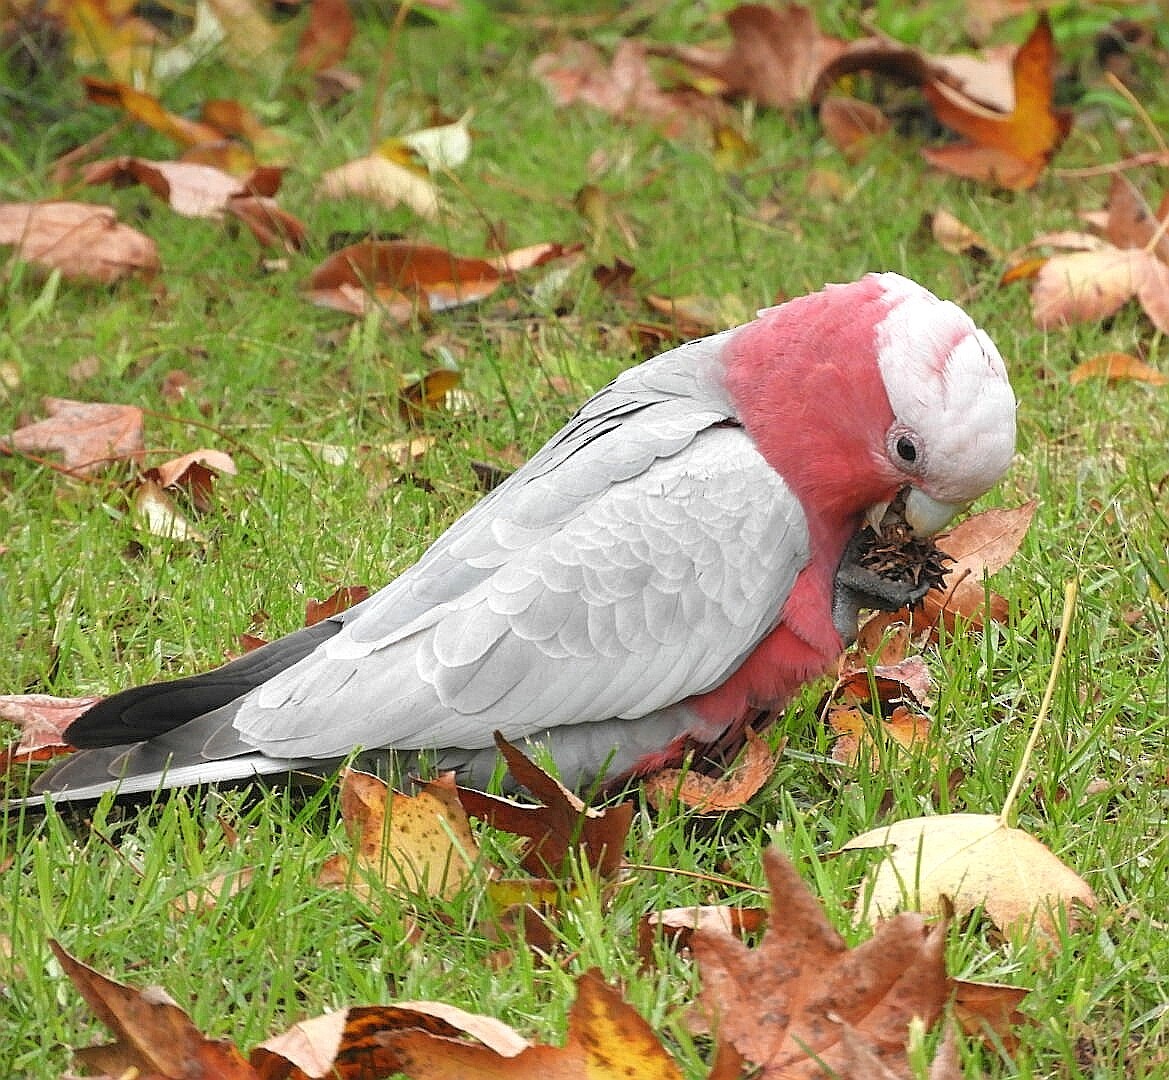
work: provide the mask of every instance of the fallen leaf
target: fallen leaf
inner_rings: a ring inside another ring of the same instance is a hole
[[[773,751],[768,743],[748,728],[745,733],[746,745],[740,761],[725,775],[709,776],[691,770],[661,769],[643,780],[643,789],[649,804],[659,809],[676,800],[699,814],[716,814],[742,808],[763,786],[771,777],[782,754],[783,745]]]
[[[453,1038],[470,1033],[497,1054],[512,1058],[530,1044],[506,1025],[496,1019],[467,1012],[442,1002],[412,1001],[388,1005],[351,1007],[301,1021],[253,1050],[249,1058],[263,1080],[283,1080],[297,1070],[296,1079],[336,1076],[348,1080],[387,1076],[400,1072],[403,1064],[390,1046],[387,1036],[405,1030],[419,1030],[441,1037]]]
[[[1136,381],[1158,386],[1169,384],[1169,377],[1157,369],[1129,354],[1114,352],[1108,352],[1094,356],[1076,366],[1069,375],[1069,380],[1074,386],[1090,379],[1102,378],[1110,381]]]
[[[419,309],[437,311],[480,300],[493,292],[502,282],[501,272],[485,260],[459,257],[435,246],[398,241],[364,241],[339,250],[314,269],[309,282],[309,296],[315,303],[360,315],[371,305],[385,305],[391,317],[405,322]]]
[[[479,851],[459,799],[451,772],[423,785],[417,796],[391,792],[379,778],[347,768],[341,772],[340,797],[342,817],[356,849],[352,856],[332,856],[322,867],[318,880],[321,885],[352,886],[356,869],[375,876],[391,888],[449,897],[457,894],[475,866]]]
[[[84,203],[64,202],[39,203],[0,203],[0,245],[13,245],[18,258],[55,270],[70,279],[89,279],[109,285],[137,272],[151,277],[162,268],[154,240],[118,221],[115,211],[110,207]]]
[[[921,620],[929,627],[943,619],[952,630],[956,615],[976,629],[982,627],[987,620],[1005,621],[1009,610],[1005,599],[991,592],[988,604],[984,579],[1007,565],[1018,549],[1030,526],[1037,504],[1035,499],[1014,508],[991,509],[967,518],[953,529],[937,538],[938,546],[953,560],[942,589],[931,590],[922,601]],[[915,612],[914,625],[919,621]]]
[[[55,941],[50,940],[49,946],[74,985],[98,1018],[115,1034],[115,1042],[73,1051],[86,1068],[115,1076],[136,1075],[184,1080],[189,1077],[214,1077],[218,1080],[259,1080],[255,1071],[228,1040],[211,1040],[198,1031],[185,1012],[157,987],[138,991],[106,977],[71,956]]]
[[[461,382],[461,375],[459,371],[447,368],[440,368],[405,386],[399,391],[398,402],[399,415],[408,422],[420,423],[424,420],[427,413],[441,407],[447,397]]]
[[[296,67],[313,73],[337,66],[345,58],[355,32],[355,23],[347,0],[311,0],[308,20],[298,41],[294,61]]]
[[[900,915],[881,925],[872,939],[849,951],[792,864],[773,848],[764,853],[764,866],[771,894],[771,917],[761,942],[753,949],[721,929],[695,931],[691,943],[702,981],[701,1004],[719,1038],[732,1044],[744,1059],[762,1068],[758,1076],[772,1080],[848,1075],[840,1070],[856,1051],[845,1042],[850,1036],[897,1076],[909,1076],[906,1053],[910,1022],[916,1017],[928,1028],[940,1016],[952,989],[944,961],[945,922],[928,927],[920,915]]]
[[[578,854],[583,863],[602,875],[613,874],[622,864],[626,840],[633,816],[634,805],[630,800],[600,811],[586,806],[578,797],[534,764],[497,732],[495,741],[514,780],[543,801],[544,805],[521,804],[508,799],[459,787],[458,796],[466,812],[487,822],[496,828],[530,838],[521,861],[525,870],[538,877],[556,876],[565,871],[571,855]]]
[[[223,141],[223,133],[212,125],[188,119],[167,111],[156,97],[124,83],[84,76],[82,82],[89,100],[97,104],[123,109],[130,116],[183,146],[196,146]]]
[[[855,98],[838,95],[829,95],[821,102],[819,116],[820,122],[830,143],[842,152],[848,161],[855,163],[863,158],[872,147],[874,140],[888,131],[892,123],[878,107]]]
[[[934,239],[942,249],[951,254],[969,256],[977,261],[985,261],[992,257],[1000,257],[1001,253],[978,233],[946,210],[940,208],[929,215],[929,228]]]
[[[829,725],[838,735],[831,752],[833,760],[853,767],[864,760],[874,772],[891,768],[890,749],[896,748],[900,751],[913,751],[928,741],[931,724],[928,718],[912,713],[905,706],[897,706],[889,718],[876,719],[858,708],[838,705],[829,709],[827,718]],[[877,738],[878,723],[881,737]]]
[[[210,6],[225,35],[222,52],[229,61],[243,70],[269,76],[274,75],[284,63],[283,50],[279,47],[278,30],[269,21],[257,0],[203,0]]]
[[[218,219],[222,218],[231,200],[238,197],[246,197],[251,189],[248,180],[239,178],[211,165],[180,161],[158,161],[125,156],[92,163],[82,169],[83,182],[93,185],[108,183],[121,187],[134,182],[141,183],[166,202],[177,213],[186,217]]]
[[[1008,114],[990,110],[938,79],[929,80],[923,90],[939,121],[969,140],[922,151],[932,165],[962,177],[991,182],[1015,191],[1032,187],[1071,129],[1071,113],[1053,108],[1055,50],[1048,15],[1042,11],[1033,31],[1017,53],[1012,64],[1015,106]]]
[[[147,479],[142,481],[134,492],[132,504],[135,515],[149,534],[173,540],[194,540],[199,541],[203,539],[159,484],[152,480]]]
[[[1057,937],[1056,909],[1065,908],[1073,926],[1076,920],[1073,901],[1092,909],[1097,902],[1090,886],[1040,842],[1022,830],[1006,827],[996,815],[948,814],[904,820],[861,834],[843,845],[842,851],[886,847],[894,849],[867,879],[861,894],[870,898],[864,913],[874,925],[906,904],[927,914],[940,914],[949,904],[960,918],[981,906],[993,923],[1004,931],[1036,928],[1050,937]]]
[[[845,49],[845,42],[825,33],[818,27],[812,8],[791,2],[781,7],[772,7],[762,4],[741,4],[724,16],[732,34],[731,48],[724,52],[709,49],[675,48],[667,51],[701,74],[716,79],[727,96],[748,98],[761,104],[785,110],[807,103],[822,69]]]
[[[469,158],[472,146],[470,126],[473,111],[469,110],[456,121],[411,132],[395,137],[382,144],[381,152],[394,161],[397,146],[404,147],[419,158],[431,172],[456,169],[464,164]]]
[[[1108,205],[1104,220],[1103,231],[1105,238],[1117,248],[1149,248],[1161,261],[1169,263],[1169,237],[1163,227],[1163,221],[1169,208],[1164,201],[1159,212],[1154,212],[1141,193],[1123,173],[1116,173],[1112,179]]]
[[[201,487],[206,480],[205,473],[213,476],[223,472],[235,477],[237,471],[232,457],[221,450],[193,450],[187,454],[181,455],[145,471],[142,475],[153,480],[163,487]]]
[[[62,698],[40,694],[25,695],[0,695],[0,718],[19,727],[21,731],[19,742],[4,751],[0,773],[7,772],[14,763],[45,760],[73,750],[64,739],[64,732],[73,721],[101,698],[97,697]]]
[[[638,926],[638,951],[644,963],[652,959],[654,942],[659,938],[669,941],[677,951],[689,950],[693,934],[702,930],[715,930],[740,938],[760,931],[767,925],[768,913],[765,909],[736,907],[725,905],[700,905],[651,912],[643,916]]]
[[[306,226],[297,218],[280,207],[273,198],[265,196],[234,196],[228,200],[225,208],[227,213],[237,218],[245,224],[259,243],[265,247],[281,247],[290,254],[302,250],[306,244],[307,234]]]
[[[47,397],[42,402],[49,418],[17,429],[2,441],[14,450],[29,454],[58,451],[62,453],[65,471],[81,476],[92,475],[112,462],[127,459],[139,459],[144,451],[142,410],[134,406],[105,403],[91,403]]]
[[[649,49],[642,43],[624,38],[618,45],[610,62],[606,63],[599,51],[590,44],[570,39],[558,52],[542,54],[533,63],[531,72],[548,86],[557,104],[563,106],[580,102],[601,110],[625,122],[648,122],[656,125],[668,136],[677,136],[697,121],[725,122],[730,118],[726,106],[709,96],[693,90],[666,91],[660,88],[649,66]]]
[[[486,1046],[438,1036],[416,1029],[386,1035],[383,1041],[400,1058],[400,1070],[413,1080],[517,1080],[524,1077],[558,1080],[586,1077],[590,1080],[682,1080],[683,1073],[659,1041],[650,1024],[593,970],[578,978],[576,999],[570,1010],[565,1046],[532,1045],[511,1056]]]
[[[1040,328],[1049,329],[1073,322],[1096,321],[1110,316],[1135,295],[1153,323],[1163,333],[1169,333],[1169,266],[1145,249],[1107,247],[1100,250],[1076,252],[1052,257],[1045,262],[1038,272],[1032,295],[1034,321]]]
[[[309,627],[339,614],[367,598],[371,591],[367,586],[358,586],[340,587],[324,600],[310,599],[306,602],[304,626]]]
[[[1025,988],[1001,984],[956,980],[953,1008],[956,1019],[966,1034],[984,1039],[990,1032],[1008,1052],[1013,1054],[1019,1043],[1016,1029],[1026,1024],[1029,1019],[1018,1009],[1029,991]]]
[[[438,190],[426,172],[413,169],[376,153],[355,159],[329,171],[322,175],[317,186],[318,195],[336,199],[351,197],[365,199],[391,210],[403,202],[415,213],[428,221],[437,217],[441,204]]]

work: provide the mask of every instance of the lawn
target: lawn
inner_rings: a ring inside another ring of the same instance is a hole
[[[665,0],[653,5],[569,5],[554,19],[522,2],[503,14],[469,2],[460,16],[415,12],[399,22],[366,4],[344,64],[364,81],[336,102],[319,101],[311,76],[244,64],[221,48],[158,90],[168,110],[188,116],[210,97],[240,100],[288,141],[280,204],[308,226],[307,248],[275,262],[242,227],[179,216],[144,188],[60,186],[49,175],[55,158],[114,125],[120,113],[86,101],[72,48],[52,35],[8,35],[0,63],[0,202],[63,198],[107,202],[158,243],[161,273],[105,286],[52,276],[13,260],[0,283],[0,431],[42,416],[45,396],[137,405],[146,411],[146,466],[204,446],[232,453],[239,474],[220,478],[190,540],[152,534],[133,511],[136,467],[123,463],[82,482],[20,455],[0,456],[0,693],[84,696],[208,668],[239,652],[244,632],[271,639],[302,625],[306,599],[392,579],[485,490],[473,462],[510,468],[539,447],[590,393],[645,355],[634,322],[669,322],[638,304],[645,295],[707,298],[719,330],[776,301],[875,270],[895,270],[962,304],[1000,347],[1019,401],[1019,453],[1009,476],[978,508],[1039,502],[1020,552],[991,582],[1011,607],[1007,621],[946,634],[921,649],[936,683],[928,742],[879,769],[839,765],[818,708],[827,686],[809,687],[772,734],[788,739],[771,780],[742,808],[714,817],[638,802],[626,857],[628,879],[612,890],[585,871],[555,921],[551,958],[483,932],[481,882],[446,900],[318,887],[320,864],[347,845],[334,791],[183,791],[149,803],[37,812],[6,809],[0,832],[0,1056],[13,1076],[58,1077],[101,1032],[48,949],[52,938],[101,971],[137,987],[160,983],[204,1031],[248,1049],[300,1019],[346,1005],[433,998],[500,1018],[533,1040],[561,1042],[578,974],[597,966],[659,1033],[688,1076],[706,1076],[712,1048],[685,1023],[699,980],[690,959],[664,947],[649,968],[637,956],[635,927],[646,912],[696,903],[761,902],[763,847],[786,852],[850,945],[869,936],[851,917],[868,856],[835,854],[856,833],[935,810],[994,814],[1002,807],[1050,674],[1067,581],[1079,581],[1079,598],[1050,713],[1018,804],[1018,822],[1091,883],[1099,906],[1052,948],[1025,932],[1003,936],[978,917],[951,928],[946,954],[951,975],[1030,987],[1014,1052],[971,1040],[960,1050],[967,1077],[1155,1077],[1169,1067],[1169,829],[1169,388],[1139,381],[1069,378],[1081,360],[1125,352],[1169,372],[1165,340],[1133,302],[1108,317],[1041,331],[1032,320],[1028,281],[1000,284],[1010,253],[1046,231],[1081,229],[1080,213],[1105,206],[1111,176],[1070,174],[1154,149],[1169,132],[1163,26],[1133,48],[1129,78],[1141,108],[1101,75],[1096,42],[1115,17],[1157,29],[1156,5],[1055,5],[1051,19],[1060,56],[1057,98],[1076,113],[1074,131],[1032,190],[1010,192],[928,168],[919,149],[942,141],[914,89],[895,89],[900,123],[854,162],[832,147],[812,111],[731,104],[732,123],[756,154],[726,163],[701,122],[677,131],[581,105],[558,107],[530,67],[568,33],[611,53],[624,38],[691,44],[726,35],[716,9]],[[372,232],[435,244],[467,257],[544,242],[581,246],[580,255],[523,274],[480,302],[397,322],[376,310],[357,318],[309,304],[302,292],[311,271],[337,243]],[[461,116],[473,109],[468,162],[435,175],[443,206],[433,220],[358,198],[324,200],[313,193],[321,173],[369,151],[371,143]],[[960,7],[877,3],[871,15],[888,34],[939,54],[968,48]],[[947,252],[922,219],[942,208],[978,231],[993,250],[982,258]],[[399,404],[403,384],[456,366],[458,390],[413,420]],[[144,125],[123,121],[100,154],[174,158],[174,143]],[[191,913],[180,898],[247,868],[251,884]],[[817,5],[822,26],[849,39],[864,29],[849,5]],[[1155,208],[1166,188],[1166,160],[1127,173]],[[485,852],[515,870],[513,838],[483,827]],[[994,40],[1020,43],[1035,22],[1031,14],[996,26]],[[601,283],[620,259],[634,268],[626,293]],[[404,463],[402,445],[424,437],[425,450]],[[9,772],[13,796],[27,783],[22,766]],[[863,74],[849,84],[872,97]]]

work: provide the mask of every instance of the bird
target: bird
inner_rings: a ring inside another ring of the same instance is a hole
[[[854,538],[901,496],[905,522],[915,536],[931,536],[1003,478],[1014,456],[1017,406],[1003,359],[990,338],[962,309],[898,273],[878,272],[786,301],[735,328],[686,343],[627,369],[588,400],[535,455],[452,524],[413,566],[356,606],[205,673],[133,688],[105,697],[75,720],[64,735],[75,751],[40,775],[24,802],[83,800],[335,767],[358,751],[392,751],[406,762],[425,756],[472,784],[485,784],[497,767],[495,732],[523,748],[544,747],[565,784],[578,789],[603,777],[633,779],[681,761],[689,750],[734,739],[760,709],[781,710],[805,684],[828,672],[855,633],[858,607],[899,607],[900,590],[866,589],[850,571]]]

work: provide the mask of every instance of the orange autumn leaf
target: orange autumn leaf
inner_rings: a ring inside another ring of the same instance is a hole
[[[857,162],[866,155],[876,139],[890,129],[891,123],[882,111],[872,104],[855,98],[834,94],[826,97],[820,105],[819,117],[827,139],[851,162]]]
[[[1119,381],[1136,381],[1158,386],[1169,384],[1169,377],[1157,369],[1129,354],[1114,352],[1106,352],[1092,357],[1078,365],[1069,375],[1069,381],[1074,385],[1093,379],[1102,378],[1110,382]]]
[[[366,585],[339,587],[326,600],[309,599],[306,603],[304,626],[308,627],[335,616],[370,596],[370,590]]]
[[[965,137],[967,141],[923,151],[925,158],[940,169],[968,178],[993,182],[1008,189],[1021,190],[1032,187],[1071,129],[1071,113],[1053,108],[1054,65],[1056,57],[1049,19],[1044,11],[1031,35],[1018,51],[1012,65],[1015,100],[1012,112],[996,113],[937,79],[925,83],[924,92],[939,121]]]
[[[930,725],[929,718],[911,712],[904,706],[897,706],[889,718],[876,720],[857,707],[835,706],[828,711],[828,724],[838,736],[831,752],[833,760],[854,767],[863,760],[875,771],[890,765],[890,750],[912,751],[928,740]]]
[[[229,1041],[209,1039],[196,1028],[186,1013],[157,987],[139,991],[110,979],[77,960],[55,941],[48,943],[63,969],[97,1017],[115,1034],[115,1042],[74,1051],[76,1056],[89,1068],[115,1077],[138,1076],[176,1080],[200,1076],[228,1080],[258,1080],[258,1074]]]
[[[460,257],[436,246],[399,241],[364,241],[337,251],[314,270],[309,281],[309,296],[316,304],[362,315],[370,306],[382,306],[396,319],[407,320],[417,310],[436,311],[480,300],[494,291],[504,279],[502,273],[486,260]]]
[[[309,18],[298,42],[294,64],[300,69],[315,73],[336,66],[344,59],[355,33],[355,24],[347,0],[312,0],[309,10]]]
[[[710,776],[688,770],[662,769],[647,777],[642,783],[647,799],[652,806],[659,809],[675,799],[699,814],[717,814],[741,808],[755,795],[772,776],[782,753],[782,745],[774,752],[763,739],[749,729],[746,733],[746,747],[740,761],[726,775]]]
[[[683,1074],[647,1021],[593,970],[579,977],[576,1000],[571,1008],[565,1046],[530,1045],[515,1055],[504,1055],[488,1046],[437,1036],[418,1029],[389,1034],[382,1041],[399,1057],[399,1069],[413,1080],[464,1080],[470,1076],[483,1080],[578,1080],[681,1080]]]
[[[771,894],[768,927],[761,941],[753,949],[722,929],[697,930],[690,941],[702,982],[701,1006],[710,1027],[771,1080],[810,1080],[827,1076],[880,1076],[879,1071],[851,1069],[855,1042],[886,1065],[895,1076],[909,1075],[907,1056],[911,1022],[916,1018],[928,1029],[941,1014],[952,990],[945,964],[945,921],[928,926],[920,915],[902,914],[880,926],[873,938],[850,950],[790,861],[772,847],[764,852],[764,866]]]
[[[94,103],[121,109],[133,118],[184,146],[194,146],[221,141],[224,137],[221,131],[209,124],[191,120],[168,111],[157,98],[126,84],[87,76],[82,79],[87,96]]]

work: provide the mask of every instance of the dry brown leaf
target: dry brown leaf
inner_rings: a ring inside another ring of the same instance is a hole
[[[423,376],[419,379],[402,387],[399,393],[398,402],[399,415],[405,420],[414,423],[420,423],[425,420],[427,414],[441,407],[449,394],[461,383],[461,372],[448,368],[440,368]]]
[[[70,279],[89,279],[109,285],[137,272],[151,277],[162,268],[154,240],[117,220],[117,215],[111,207],[84,203],[64,202],[39,203],[0,203],[0,245],[14,245],[17,258],[55,270]]]
[[[732,34],[731,48],[725,51],[708,48],[675,48],[667,51],[702,76],[715,79],[722,92],[733,97],[745,97],[765,105],[786,110],[808,103],[821,71],[845,49],[845,42],[823,32],[818,26],[812,8],[791,2],[780,8],[761,4],[742,4],[727,13],[726,20]]]
[[[14,450],[29,454],[60,451],[63,455],[65,470],[80,476],[92,475],[113,461],[140,458],[144,450],[142,410],[134,406],[106,403],[91,403],[47,397],[42,402],[49,418],[17,429],[3,441]]]
[[[162,199],[178,214],[188,217],[222,219],[230,199],[247,194],[246,182],[214,166],[183,161],[155,161],[131,157],[121,157],[92,163],[82,169],[82,180],[91,185],[107,183],[122,186],[135,182],[141,183]]]
[[[956,617],[960,617],[974,628],[981,628],[987,620],[1005,622],[1009,608],[1003,598],[991,592],[988,605],[984,579],[1007,565],[1018,549],[1030,526],[1037,504],[1034,499],[1018,507],[988,510],[970,517],[937,539],[938,545],[953,561],[942,589],[930,591],[923,600],[920,619],[926,626],[934,626],[941,619],[952,630]],[[914,625],[919,622],[915,612]]]
[[[500,271],[485,260],[459,257],[435,246],[396,241],[366,241],[344,248],[330,256],[313,271],[309,283],[309,296],[315,303],[362,315],[368,307],[386,303],[391,317],[405,321],[417,310],[440,310],[480,300],[493,292],[503,280]]]
[[[256,1072],[229,1041],[209,1039],[199,1032],[186,1014],[163,991],[153,987],[139,992],[104,976],[70,955],[55,941],[49,941],[50,948],[92,1011],[115,1034],[115,1042],[74,1051],[87,1068],[114,1076],[133,1075],[171,1080],[200,1076],[226,1080],[259,1080]]]
[[[224,134],[212,125],[188,119],[166,110],[157,98],[124,83],[83,76],[82,81],[89,100],[98,104],[122,109],[135,119],[184,146],[189,147],[222,142]]]
[[[1131,298],[1138,297],[1159,329],[1169,334],[1169,320],[1162,309],[1169,285],[1169,267],[1144,249],[1109,247],[1095,251],[1075,252],[1049,258],[1039,271],[1033,291],[1033,318],[1038,327],[1048,329],[1075,322],[1097,321],[1112,315]]]
[[[333,856],[323,865],[318,880],[321,885],[364,887],[355,869],[375,876],[390,888],[449,897],[456,895],[475,867],[480,854],[458,796],[451,772],[423,785],[417,796],[388,791],[386,784],[375,776],[345,768],[341,774],[340,796],[342,816],[355,847],[353,856]]]
[[[571,855],[578,855],[583,863],[602,875],[612,874],[621,867],[627,835],[633,819],[634,803],[624,802],[601,811],[588,807],[574,794],[538,767],[496,732],[495,741],[515,781],[543,801],[544,805],[529,805],[460,787],[457,793],[467,813],[486,821],[493,827],[530,838],[522,859],[523,868],[537,877],[556,876],[567,870]]]
[[[1154,367],[1129,354],[1114,352],[1107,352],[1092,357],[1076,366],[1069,375],[1069,381],[1074,385],[1093,379],[1103,378],[1110,382],[1119,381],[1136,381],[1158,386],[1169,384],[1169,377]]]
[[[464,1033],[472,1035],[498,1054],[512,1058],[530,1044],[512,1029],[494,1018],[473,1014],[442,1002],[413,1001],[381,1006],[350,1007],[300,1022],[254,1049],[249,1058],[263,1080],[274,1080],[335,1077],[354,1080],[386,1076],[401,1072],[402,1062],[388,1044],[390,1035],[407,1030],[420,1030],[440,1037],[455,1038]]]
[[[193,481],[193,473],[198,476],[196,467],[200,466],[216,474],[220,473],[236,475],[237,469],[232,457],[224,452],[212,449],[199,449],[169,460],[145,472],[144,475],[154,479],[163,487],[189,486]]]
[[[646,1021],[613,989],[607,986],[596,969],[579,977],[576,998],[570,1011],[566,1044],[562,1047],[532,1045],[509,1057],[489,1047],[412,1030],[387,1035],[383,1042],[400,1058],[400,1070],[413,1080],[519,1080],[527,1077],[552,1080],[679,1080],[683,1074]]]
[[[351,197],[364,199],[390,209],[404,202],[414,213],[430,221],[438,215],[441,205],[440,195],[437,188],[425,170],[418,170],[388,159],[380,154],[376,153],[355,159],[329,171],[322,175],[317,186],[318,195],[336,199]]]
[[[966,255],[980,261],[985,260],[991,256],[999,257],[1001,253],[978,233],[946,210],[940,208],[929,215],[929,226],[934,240],[948,253],[956,255]]]
[[[729,119],[726,106],[708,96],[692,90],[663,91],[657,84],[648,62],[649,49],[640,42],[625,38],[618,45],[610,62],[606,63],[599,51],[590,44],[571,39],[556,52],[542,54],[533,62],[532,73],[547,85],[558,105],[564,106],[579,102],[599,109],[623,121],[653,123],[670,136],[678,135],[697,120],[720,122]]]
[[[941,1014],[951,989],[944,962],[945,923],[928,927],[919,915],[901,915],[883,924],[873,938],[850,951],[790,862],[772,848],[763,855],[770,892],[772,916],[760,945],[751,949],[731,935],[717,930],[696,931],[691,941],[702,979],[701,1002],[714,1030],[749,1062],[761,1067],[760,1077],[771,1080],[821,1077],[835,1069],[837,1076],[856,1050],[845,1043],[844,1028],[878,1061],[898,1075],[908,1075],[906,1052],[910,1022],[917,1016],[928,1028]]]
[[[820,122],[829,141],[851,162],[860,161],[870,150],[875,139],[884,134],[890,129],[891,123],[882,111],[874,105],[855,98],[838,95],[829,95],[821,102],[819,116]]]
[[[335,67],[345,58],[355,32],[355,24],[347,0],[311,0],[308,20],[298,41],[294,63],[297,68],[315,73]]]
[[[1056,909],[1064,907],[1073,926],[1075,921],[1074,901],[1092,909],[1097,902],[1090,886],[1040,842],[1022,830],[1006,827],[996,815],[949,814],[903,820],[859,835],[844,845],[843,850],[888,847],[894,849],[869,877],[861,894],[872,898],[865,913],[874,925],[906,904],[926,913],[941,914],[949,904],[960,917],[981,906],[999,929],[1027,930],[1033,926],[1053,938],[1057,935]]]
[[[925,83],[924,92],[939,120],[969,141],[922,151],[927,160],[938,168],[971,179],[989,181],[1014,191],[1032,187],[1071,129],[1071,113],[1053,108],[1055,50],[1048,17],[1044,11],[1026,42],[1020,47],[1012,64],[1015,107],[1008,113],[991,111],[938,79]]]
[[[764,908],[747,908],[724,905],[702,905],[649,912],[638,924],[638,953],[644,963],[652,961],[654,943],[659,937],[670,942],[677,951],[689,950],[693,934],[702,930],[722,932],[739,938],[761,931],[767,925],[768,913]]]
[[[245,224],[259,243],[265,247],[282,247],[288,254],[304,249],[307,236],[306,226],[297,218],[280,207],[273,198],[266,196],[234,196],[225,204],[227,213],[237,218]]]
[[[1141,193],[1123,173],[1116,173],[1112,180],[1107,210],[1104,217],[1103,232],[1106,239],[1117,248],[1146,248],[1152,243],[1152,252],[1163,262],[1169,263],[1169,237],[1162,227],[1163,213],[1154,212]]]
[[[6,748],[0,760],[0,775],[8,771],[14,763],[45,760],[73,750],[64,740],[64,732],[73,721],[101,698],[95,697],[61,698],[41,694],[0,696],[0,718],[21,728],[20,740],[14,745]]]
[[[748,728],[745,733],[746,745],[740,761],[725,775],[711,776],[688,770],[662,769],[646,777],[643,782],[643,789],[650,804],[656,808],[667,806],[675,800],[699,814],[717,814],[742,808],[772,776],[783,751],[782,745],[773,751],[765,740]]]
[[[306,602],[304,626],[308,627],[335,616],[367,598],[371,591],[366,585],[340,587],[324,600],[310,599]]]
[[[955,980],[954,1016],[966,1034],[984,1039],[991,1032],[1010,1054],[1018,1047],[1019,1039],[1015,1030],[1029,1022],[1019,1007],[1029,991],[1025,988],[1000,984]]]

